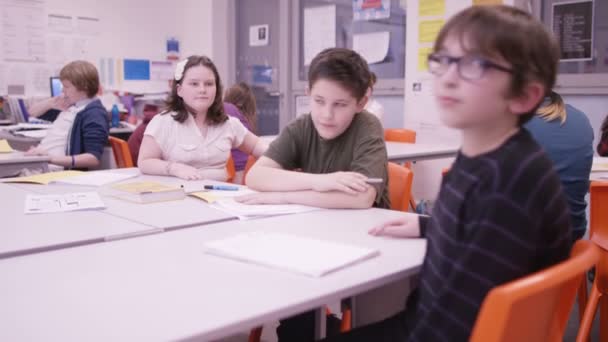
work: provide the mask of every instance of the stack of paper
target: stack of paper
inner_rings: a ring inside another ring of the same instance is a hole
[[[238,217],[238,218],[243,220],[257,218],[290,214],[303,213],[322,209],[323,208],[292,204],[270,205],[266,204],[262,205],[253,205],[240,203],[231,198],[223,198],[213,202],[212,206],[218,209]]]
[[[317,277],[321,276],[378,255],[380,251],[367,248],[279,233],[271,232],[253,232],[239,235],[228,238],[207,243],[204,245],[206,253],[228,258]]]
[[[73,193],[54,195],[38,195],[28,194],[26,198],[24,214],[42,213],[61,212],[80,210],[95,209],[105,208],[105,206],[97,192],[83,192],[81,193]]]

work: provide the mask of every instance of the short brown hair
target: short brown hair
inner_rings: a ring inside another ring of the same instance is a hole
[[[72,83],[77,90],[85,92],[89,98],[94,97],[99,91],[100,84],[98,72],[95,66],[89,62],[81,60],[77,60],[69,63],[62,68],[59,75],[61,80],[66,80]]]
[[[366,61],[356,52],[352,50],[344,48],[330,48],[324,50],[315,56],[310,65],[308,76],[309,88],[311,88],[318,79],[328,79],[339,83],[342,87],[350,92],[352,96],[359,100],[365,96],[370,85],[371,75]]]
[[[252,132],[255,133],[256,131],[256,114],[257,110],[256,105],[256,100],[253,92],[248,84],[244,82],[240,82],[227,89],[224,97],[224,101],[234,104],[239,110],[247,119],[249,123],[252,128]]]
[[[509,63],[514,71],[508,96],[517,96],[521,94],[527,84],[532,81],[539,81],[545,88],[545,97],[550,93],[555,83],[559,57],[559,48],[556,40],[552,33],[547,30],[542,23],[526,12],[514,7],[502,5],[471,6],[453,16],[442,28],[434,45],[434,52],[439,52],[448,36],[458,38],[463,49],[468,53],[473,53],[492,58],[500,57]],[[542,99],[534,109],[518,118],[520,126],[531,119],[542,102]]]
[[[206,121],[209,124],[214,125],[222,123],[228,120],[228,116],[224,112],[222,100],[222,85],[220,77],[216,67],[210,58],[203,56],[194,55],[188,57],[180,80],[173,80],[171,87],[171,92],[168,98],[165,102],[166,107],[164,114],[168,113],[168,111],[173,111],[177,113],[172,117],[178,122],[183,123],[188,117],[189,113],[183,100],[177,93],[178,84],[180,86],[185,77],[187,70],[195,66],[201,65],[211,70],[214,74],[216,87],[216,92],[214,100],[207,112]]]

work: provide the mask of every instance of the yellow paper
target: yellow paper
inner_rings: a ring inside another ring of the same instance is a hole
[[[0,142],[0,153],[9,153],[14,151],[6,139],[1,139]]]
[[[441,16],[445,15],[445,0],[424,0],[419,2],[419,17],[426,16]]]
[[[503,1],[501,0],[473,0],[473,5],[498,5],[503,4]]]
[[[209,192],[204,192],[200,191],[202,192],[195,192],[188,194],[194,197],[198,198],[208,203],[212,203],[216,201],[218,199],[217,196]]]
[[[133,193],[150,193],[168,191],[172,191],[178,189],[176,187],[154,182],[131,182],[133,183],[120,184],[114,185],[113,188],[119,190],[126,192]]]
[[[418,70],[421,71],[427,71],[428,69],[427,59],[429,54],[431,54],[431,53],[433,49],[432,47],[423,47],[418,49]]]
[[[419,43],[433,43],[435,40],[439,32],[444,24],[444,20],[433,20],[429,21],[421,21],[419,24]]]
[[[69,171],[50,172],[31,176],[12,178],[4,180],[4,182],[11,183],[33,183],[38,184],[47,185],[51,182],[67,178],[81,175],[84,171],[67,170]]]

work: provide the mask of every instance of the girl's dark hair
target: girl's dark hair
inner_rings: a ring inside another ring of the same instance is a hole
[[[249,85],[244,82],[240,82],[227,89],[224,97],[224,101],[234,104],[247,119],[252,129],[252,133],[256,133],[257,116],[256,99]]]
[[[201,65],[211,70],[214,74],[216,87],[216,92],[214,100],[207,112],[206,121],[209,124],[214,125],[222,123],[228,120],[228,117],[225,113],[223,108],[222,95],[223,91],[220,77],[216,67],[209,57],[194,55],[189,57],[188,57],[180,80],[173,80],[171,88],[171,92],[165,103],[166,107],[163,114],[173,111],[177,113],[172,117],[178,122],[183,123],[187,118],[189,114],[187,107],[182,98],[178,96],[177,91],[178,86],[182,83],[188,70],[192,67]]]
[[[366,61],[356,52],[352,50],[344,48],[330,48],[324,50],[314,57],[310,65],[308,76],[309,88],[311,89],[316,81],[320,79],[328,79],[339,83],[342,87],[350,92],[357,100],[361,100],[366,94],[371,82],[371,74]]]

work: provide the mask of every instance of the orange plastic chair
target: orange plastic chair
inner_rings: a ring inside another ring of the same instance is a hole
[[[385,129],[384,133],[385,141],[397,142],[408,143],[416,143],[416,131],[407,129]],[[414,198],[410,195],[409,201],[411,208],[415,210],[416,204]],[[406,167],[411,169],[411,164],[412,163],[408,162],[404,164]]]
[[[392,162],[388,162],[388,191],[391,204],[391,209],[407,212],[409,208],[413,178],[413,173],[410,169]]]
[[[109,142],[111,146],[114,156],[116,164],[118,168],[125,168],[134,167],[134,165],[130,151],[127,142],[121,139],[109,135]]]
[[[412,143],[416,143],[416,131],[411,130],[407,129],[385,129],[384,133],[385,141],[399,142]]]
[[[254,165],[257,160],[258,159],[251,155],[248,158],[247,163],[246,163],[243,175],[242,184],[245,185],[246,183],[246,178],[247,174],[252,166]]]
[[[228,175],[227,182],[233,182],[234,178],[236,174],[236,170],[233,158],[231,155],[227,161],[226,167]]]
[[[584,280],[586,273],[599,260],[599,250],[592,242],[580,240],[573,247],[570,258],[556,265],[497,287],[490,291],[483,302],[470,338],[471,342],[504,341],[563,341],[563,336],[574,301],[579,284]]]
[[[587,301],[577,337],[577,341],[588,341],[590,330],[598,308],[600,312],[600,341],[608,341],[608,182],[599,182],[593,181],[590,187],[590,223],[589,228],[590,240],[600,249],[600,258],[595,270],[595,277],[591,288],[591,292]]]

